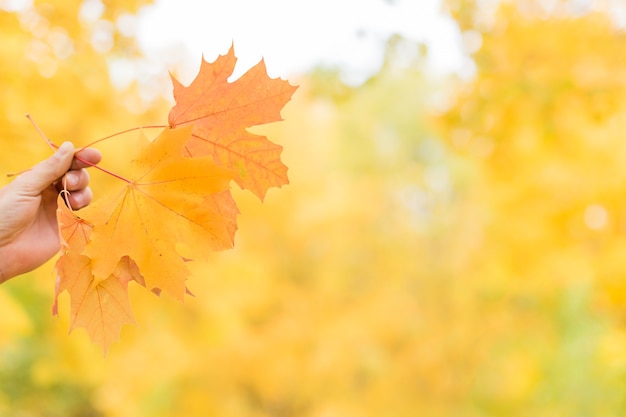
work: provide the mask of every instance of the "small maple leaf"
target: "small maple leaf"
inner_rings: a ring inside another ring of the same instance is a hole
[[[219,165],[236,170],[234,179],[242,188],[250,190],[262,200],[270,187],[279,187],[288,183],[287,168],[280,160],[282,147],[269,141],[266,137],[250,133],[245,129],[254,126],[282,120],[280,112],[282,108],[290,99],[297,88],[282,80],[268,78],[263,59],[233,83],[227,81],[232,74],[236,63],[233,46],[225,56],[219,56],[214,63],[208,63],[203,59],[197,76],[187,88],[172,77],[176,105],[171,109],[168,120],[171,127],[193,124],[193,138],[185,145],[190,156],[211,156]]]
[[[85,328],[93,341],[102,346],[106,352],[111,343],[119,341],[122,326],[126,324],[136,324],[128,292],[128,283],[134,278],[128,264],[129,258],[120,261],[113,274],[103,280],[96,279],[91,270],[91,261],[87,256],[78,255],[72,263],[65,263],[58,271],[68,277],[67,289],[70,294],[70,330],[81,327]]]
[[[57,261],[56,266],[58,277],[53,313],[57,315],[58,295],[65,290],[70,294],[70,331],[79,327],[84,327],[93,341],[103,347],[105,355],[110,344],[118,340],[123,324],[136,324],[127,289],[128,282],[134,280],[143,285],[143,280],[134,262],[127,257],[121,259],[113,273],[105,280],[97,281],[92,272],[90,258],[79,253],[88,242],[93,226],[77,216],[66,205],[61,195],[59,195],[57,213],[62,244],[62,254]]]
[[[63,271],[77,261],[77,257],[82,251],[86,245],[93,228],[92,224],[79,217],[71,210],[67,206],[63,198],[64,192],[61,192],[57,199],[57,221],[59,228],[59,234],[61,245],[61,253],[56,263],[56,267],[58,274],[55,289],[55,300],[52,310],[54,315],[58,315],[58,296],[67,289],[69,278]]]

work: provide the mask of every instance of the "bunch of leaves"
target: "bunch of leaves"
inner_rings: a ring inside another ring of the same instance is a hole
[[[233,181],[263,200],[269,188],[288,184],[287,168],[280,160],[282,147],[248,131],[249,127],[281,120],[280,112],[297,88],[283,80],[268,78],[263,59],[234,82],[227,81],[234,71],[236,60],[232,46],[227,55],[219,56],[212,64],[203,59],[198,74],[189,86],[184,86],[172,76],[175,104],[169,112],[168,124],[153,141],[146,138],[141,128],[133,128],[141,133],[134,141],[128,140],[128,163],[130,174],[126,177],[97,166],[116,178],[117,186],[97,199],[88,207],[74,213],[65,202],[66,190],[59,195],[57,214],[62,248],[56,267],[58,273],[53,314],[58,314],[58,295],[67,290],[70,298],[70,331],[79,327],[85,328],[92,340],[106,352],[111,344],[119,339],[122,325],[135,323],[128,292],[128,284],[134,282],[157,294],[165,293],[181,301],[189,292],[185,284],[191,273],[186,265],[189,260],[206,258],[209,252],[233,247],[239,211],[230,190]]]

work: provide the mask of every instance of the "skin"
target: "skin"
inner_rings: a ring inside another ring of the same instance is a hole
[[[54,155],[36,165],[31,169],[21,174],[11,183],[0,190],[0,283],[39,267],[57,253],[60,248],[58,225],[56,217],[57,197],[64,184],[70,193],[69,202],[74,210],[88,206],[92,199],[92,193],[89,187],[89,175],[85,168],[90,166],[74,158],[75,148],[71,143],[65,142]],[[94,165],[101,161],[101,154],[97,150],[88,148],[75,154]]]

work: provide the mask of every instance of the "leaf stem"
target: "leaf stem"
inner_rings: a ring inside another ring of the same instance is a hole
[[[133,182],[121,176],[117,174],[98,165],[92,163],[80,157],[75,154],[74,158],[88,165],[105,173],[123,181],[129,184]]]
[[[84,159],[77,155],[80,151],[86,148],[91,146],[93,144],[90,144],[75,151],[74,158],[75,159],[82,162],[87,165],[99,170],[118,179],[130,184],[133,182],[121,176],[98,165],[92,163]],[[40,135],[47,143],[53,150],[57,150],[59,147],[47,137],[35,122],[33,118],[27,113],[26,116],[31,122]],[[96,143],[114,136],[126,132],[121,132],[105,138],[99,139],[93,143]],[[7,175],[10,176],[18,175],[29,170],[25,170],[18,173],[11,173]],[[128,131],[136,130],[142,127],[136,127],[138,128],[129,129]]]
[[[170,127],[166,125],[147,125],[145,126],[139,126],[120,131],[101,138],[94,141],[82,147],[81,150],[92,146],[103,141],[110,139],[117,136],[125,134],[131,132],[143,129],[155,129],[159,128],[162,129]]]
[[[39,127],[34,120],[30,115],[31,114],[26,114],[25,116],[31,123],[37,131],[41,137],[45,140],[50,147],[54,150],[58,149],[58,145],[57,147],[43,132]]]

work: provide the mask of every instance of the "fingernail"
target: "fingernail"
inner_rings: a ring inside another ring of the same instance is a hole
[[[78,177],[74,174],[70,172],[71,173],[66,174],[66,179],[69,186],[72,187],[76,186],[78,183]]]

